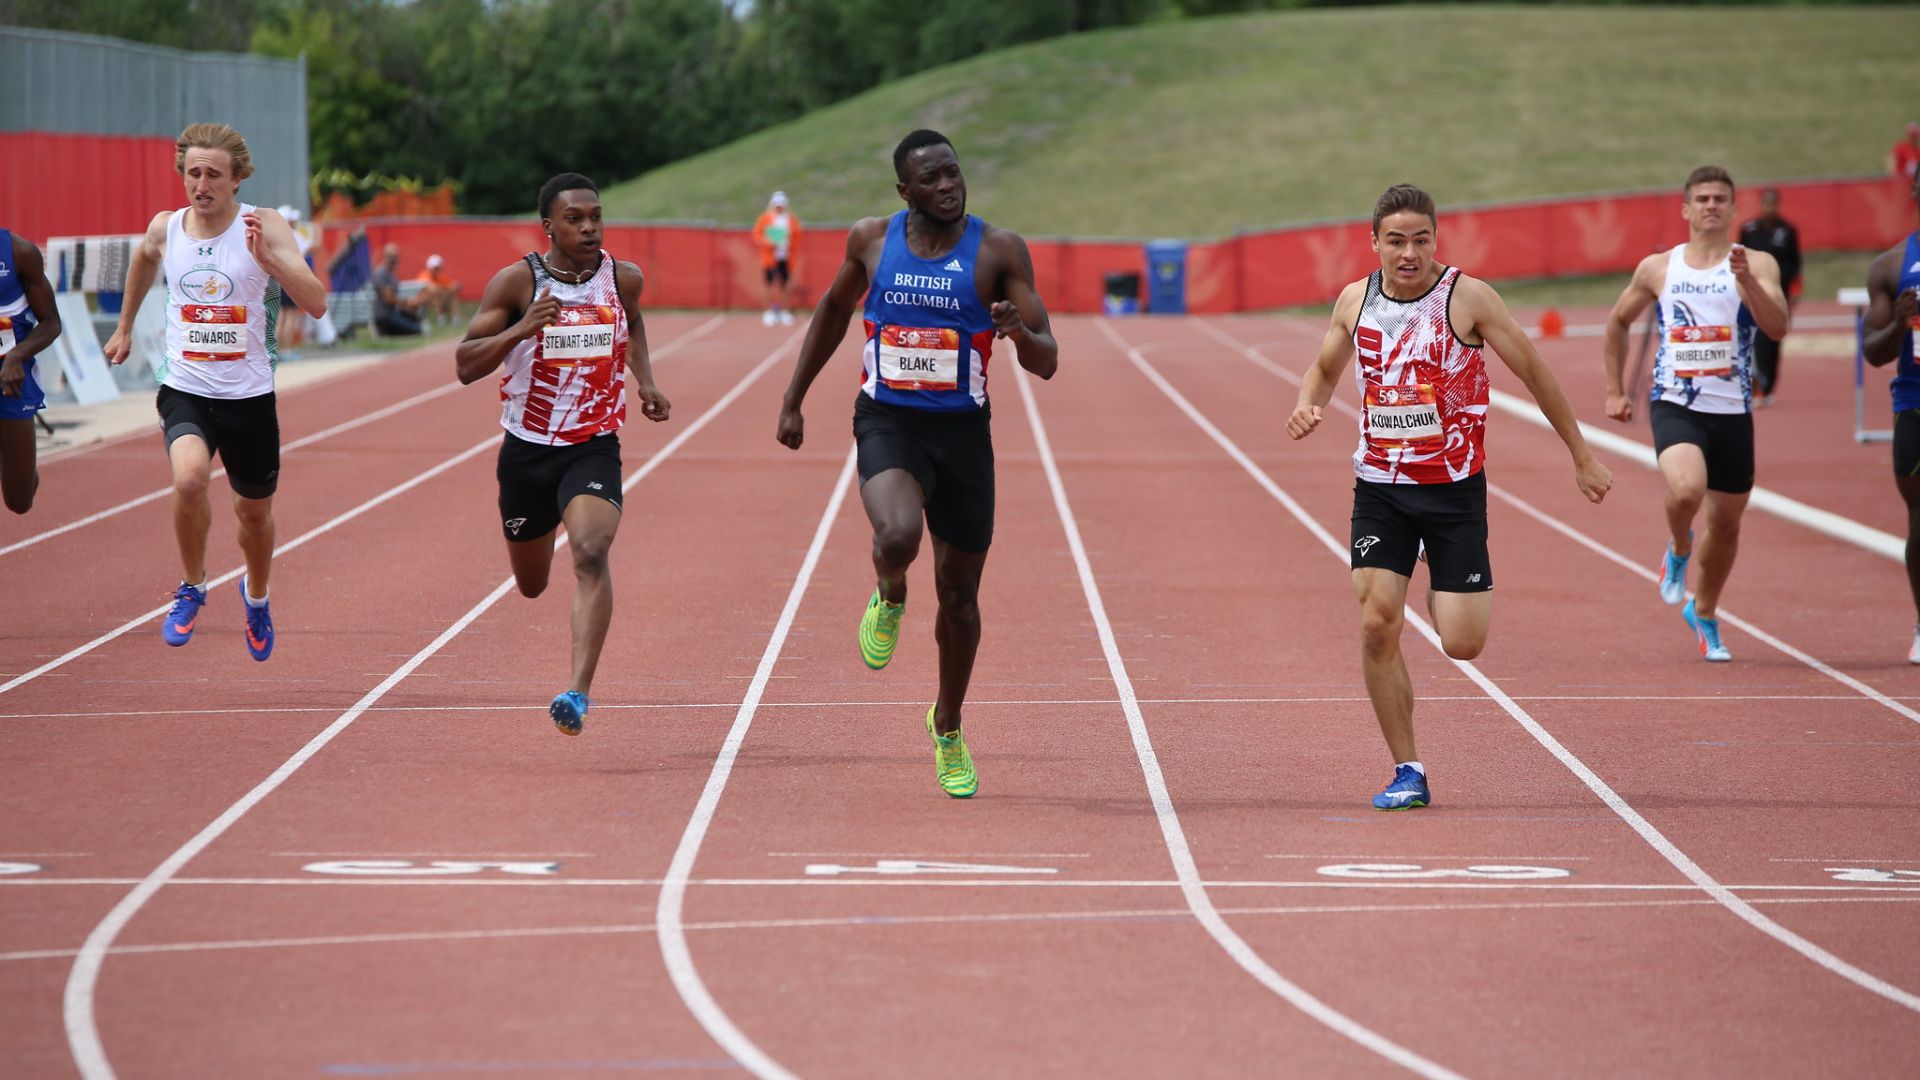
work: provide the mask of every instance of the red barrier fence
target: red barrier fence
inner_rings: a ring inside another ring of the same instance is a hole
[[[13,132],[0,132],[0,225],[41,245],[51,236],[142,233],[156,212],[184,202],[180,178],[169,168],[155,169],[154,162],[172,163],[175,142],[171,137]]]

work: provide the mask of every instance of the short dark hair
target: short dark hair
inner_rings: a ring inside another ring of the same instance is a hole
[[[1398,212],[1409,211],[1423,214],[1437,225],[1437,212],[1434,200],[1430,195],[1412,184],[1402,183],[1388,188],[1377,200],[1372,217],[1373,233],[1378,236],[1381,223],[1385,217]]]
[[[588,178],[581,174],[569,172],[554,176],[541,187],[538,198],[538,216],[543,219],[550,217],[552,204],[560,193],[571,190],[582,189],[591,191],[598,195],[597,186]]]
[[[897,179],[906,180],[906,160],[913,152],[926,147],[938,145],[945,145],[952,149],[952,142],[941,133],[928,129],[917,129],[904,137],[896,147],[893,154],[893,160]]]
[[[1690,197],[1692,188],[1699,184],[1717,182],[1727,184],[1731,193],[1735,188],[1734,181],[1725,169],[1716,165],[1703,165],[1693,170],[1689,175],[1683,188],[1683,197]]]

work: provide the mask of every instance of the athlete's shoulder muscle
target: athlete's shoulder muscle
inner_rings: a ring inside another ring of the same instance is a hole
[[[480,306],[481,312],[496,310],[507,314],[510,320],[519,316],[530,299],[533,282],[531,269],[524,260],[519,260],[497,271],[484,290]]]
[[[157,213],[150,221],[145,231],[141,246],[150,256],[159,257],[165,255],[169,226],[177,211],[168,210]]]
[[[870,276],[877,267],[891,218],[885,217],[869,217],[858,220],[849,231],[846,253],[847,261],[859,263]]]
[[[635,262],[616,260],[615,265],[616,282],[621,297],[636,302],[643,292],[645,281],[643,271]],[[519,266],[525,267],[524,260]]]
[[[1904,243],[1887,250],[1874,258],[1869,267],[1867,277],[1867,287],[1870,293],[1883,294],[1891,298],[1896,294],[1899,277],[1899,263],[1904,257]]]
[[[1355,329],[1370,277],[1353,282],[1345,286],[1336,301],[1332,317],[1332,324],[1350,335]]]

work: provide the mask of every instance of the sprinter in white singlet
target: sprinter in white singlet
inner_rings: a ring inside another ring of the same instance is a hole
[[[497,465],[501,521],[513,573],[522,595],[537,598],[548,584],[556,528],[565,523],[575,576],[571,683],[549,703],[549,716],[562,734],[581,733],[593,679],[611,619],[613,598],[608,555],[621,519],[623,481],[618,432],[624,422],[628,373],[643,415],[656,422],[668,419],[670,402],[655,388],[639,303],[644,281],[639,266],[617,260],[602,248],[602,210],[595,185],[579,173],[562,173],[543,185],[536,204],[550,244],[544,254],[530,252],[494,275],[456,353],[457,377],[467,385],[503,369],[500,390],[503,442]]]
[[[239,187],[255,171],[244,138],[224,124],[194,124],[176,140],[176,164],[190,205],[154,216],[130,261],[121,316],[104,352],[115,365],[129,358],[134,321],[157,272],[163,274],[169,300],[164,355],[154,367],[161,385],[156,402],[172,471],[174,521],[184,575],[160,630],[167,644],[180,647],[190,641],[207,594],[206,545],[212,517],[209,490],[212,456],[219,453],[232,491],[247,574],[240,581],[249,654],[260,662],[270,657],[275,639],[267,595],[275,533],[272,505],[278,479],[280,446],[274,391],[277,328],[283,297],[316,319],[326,312],[326,290],[303,259],[291,228],[278,212],[238,202]]]
[[[1656,351],[1650,397],[1650,416],[1659,466],[1667,486],[1665,508],[1671,539],[1662,561],[1660,597],[1670,605],[1686,599],[1686,570],[1694,552],[1693,521],[1704,504],[1707,514],[1706,529],[1698,544],[1702,570],[1694,596],[1681,611],[1703,659],[1717,663],[1732,659],[1720,635],[1716,606],[1737,554],[1741,518],[1754,485],[1753,364],[1756,331],[1778,340],[1786,334],[1788,311],[1774,256],[1735,245],[1730,237],[1735,184],[1723,168],[1702,165],[1690,174],[1683,188],[1682,216],[1691,231],[1687,243],[1643,259],[1609,315],[1604,350],[1607,416],[1624,423],[1632,420],[1633,409],[1623,372],[1629,326],[1651,305],[1656,305]]]

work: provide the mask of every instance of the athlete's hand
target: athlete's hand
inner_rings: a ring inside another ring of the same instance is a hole
[[[636,394],[640,401],[641,413],[650,420],[657,422],[665,421],[669,418],[670,402],[656,387],[649,384],[637,387]]]
[[[264,240],[259,215],[255,212],[249,212],[242,215],[242,219],[245,226],[245,246],[257,265],[271,273],[272,257],[271,247]]]
[[[1321,406],[1301,405],[1293,412],[1288,421],[1287,428],[1288,434],[1295,440],[1301,439],[1314,431],[1322,420],[1323,410]]]
[[[103,349],[107,361],[116,366],[123,363],[129,358],[131,351],[130,333],[123,327],[116,327]]]
[[[1917,311],[1920,311],[1920,289],[1910,288],[1898,293],[1894,303],[1894,321],[1896,325],[1904,324],[1910,326]]]
[[[1748,284],[1753,280],[1750,268],[1748,252],[1744,246],[1735,243],[1731,249],[1729,256],[1729,267],[1736,279],[1742,284]]]
[[[16,397],[20,396],[26,375],[25,363],[10,352],[0,362],[0,396]]]
[[[516,339],[530,338],[544,327],[556,321],[561,306],[559,301],[552,296],[550,289],[543,289],[529,306],[516,328]]]
[[[1633,417],[1633,408],[1631,398],[1623,393],[1618,394],[1608,391],[1605,401],[1605,412],[1608,417],[1622,423],[1630,423]]]
[[[1576,461],[1576,483],[1581,492],[1594,504],[1600,504],[1613,485],[1612,474],[1606,466],[1589,455],[1584,461]]]
[[[1002,300],[994,303],[990,310],[996,337],[1007,338],[1026,333],[1027,329],[1015,305],[1009,301]]]
[[[776,437],[778,441],[791,449],[800,449],[804,438],[804,423],[801,411],[798,407],[783,406],[780,415]]]

